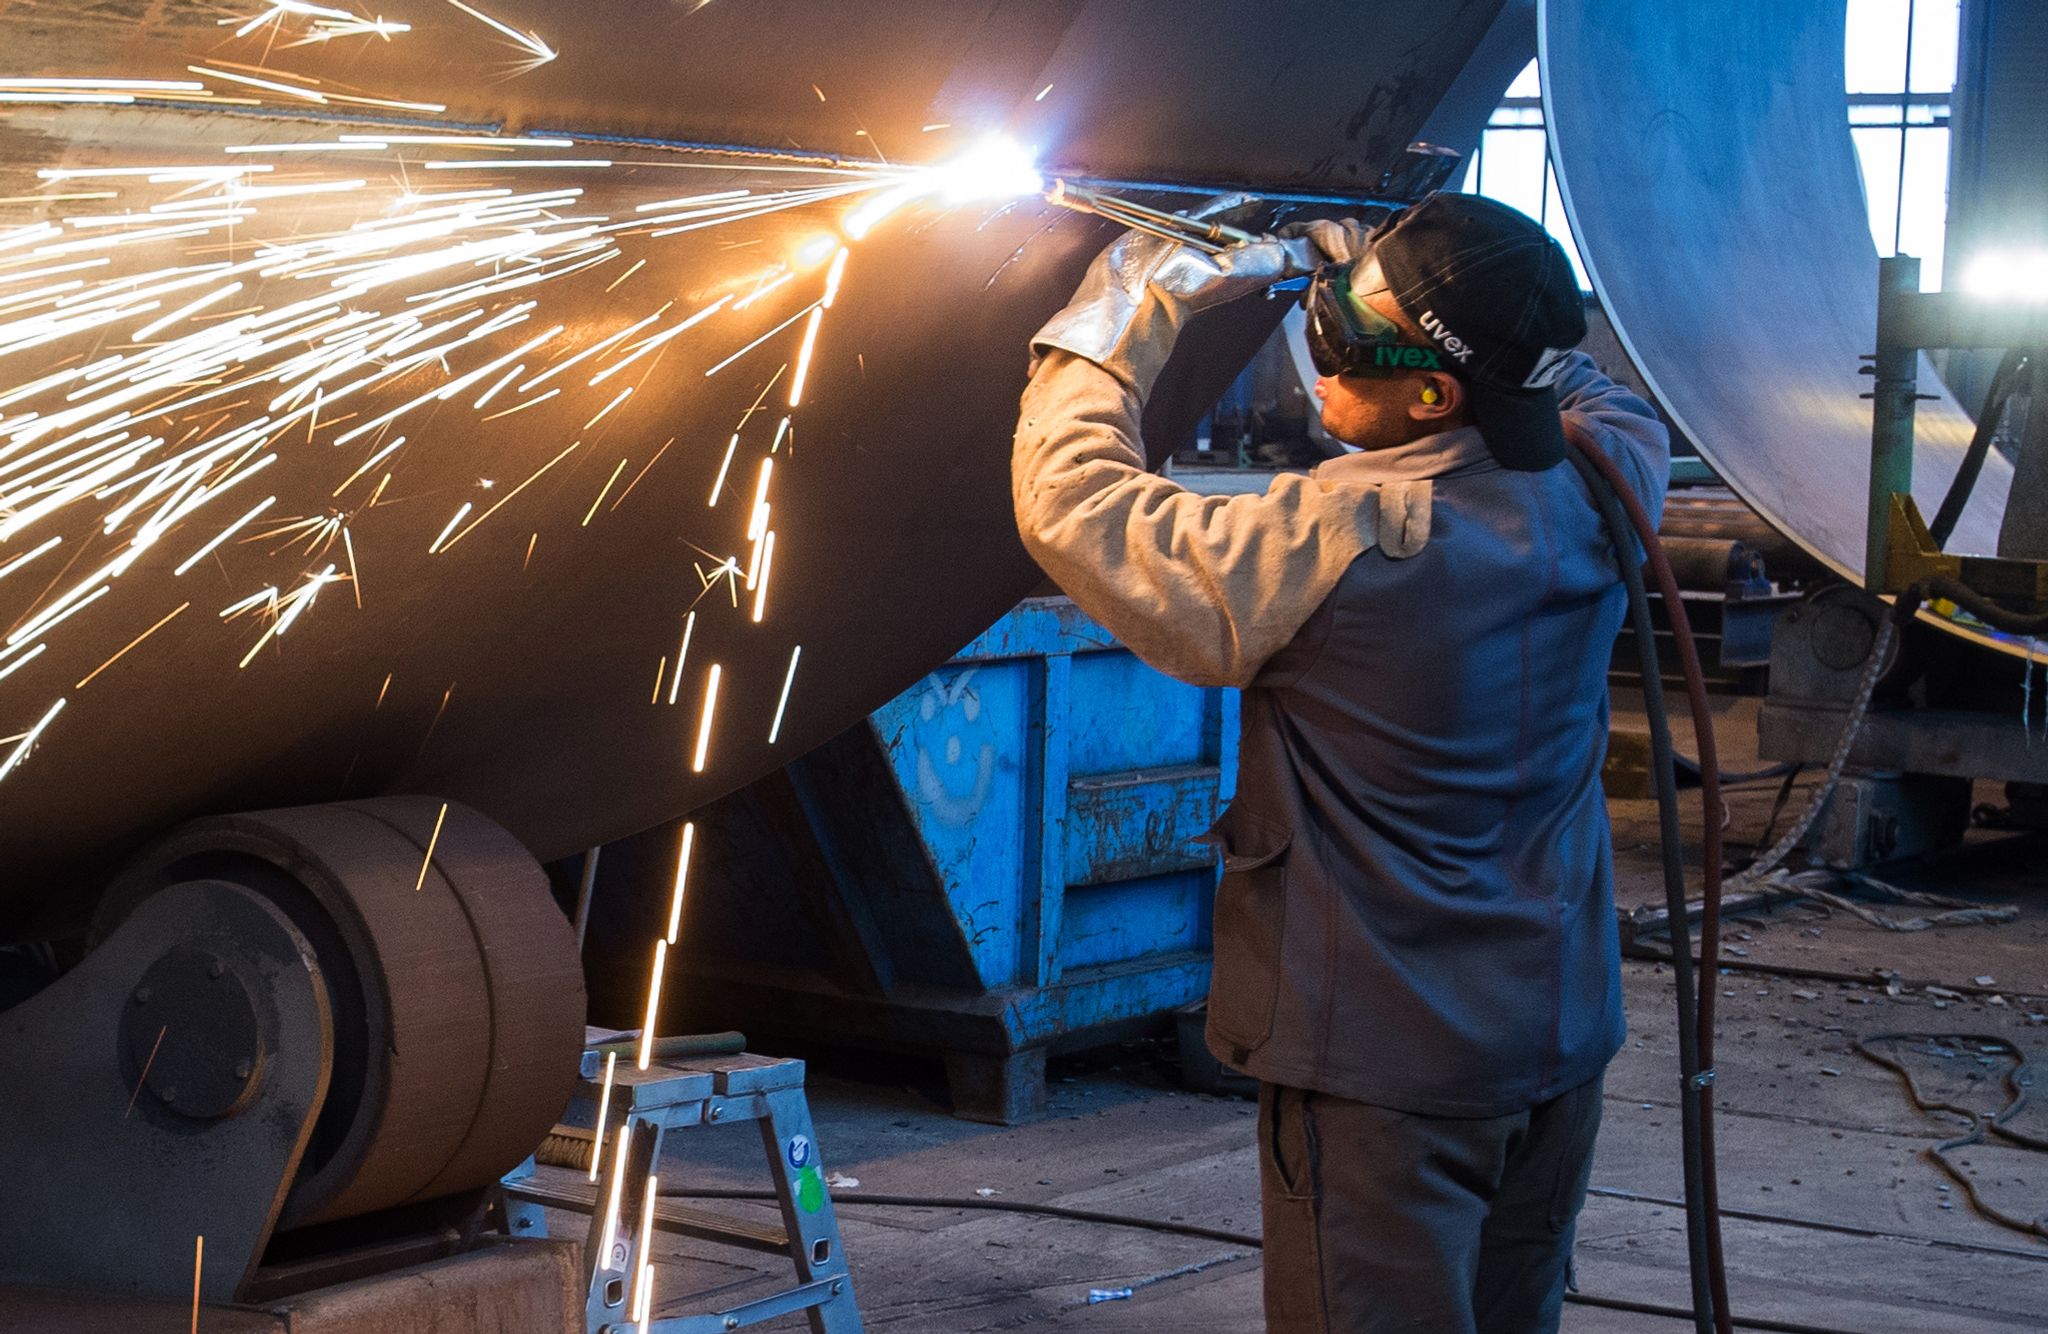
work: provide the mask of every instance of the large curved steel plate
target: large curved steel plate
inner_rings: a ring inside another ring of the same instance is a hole
[[[984,4],[728,0],[692,5],[389,4],[378,31],[346,4],[229,7],[165,0],[146,9],[0,6],[0,421],[0,918],[47,906],[135,841],[191,815],[409,791],[465,800],[548,858],[656,825],[780,764],[875,708],[996,617],[1036,579],[1008,522],[1007,449],[1030,331],[1058,306],[1109,230],[1031,197],[911,202],[855,239],[857,210],[906,182],[875,155],[935,162],[997,127],[1031,140],[1044,163],[1182,185],[1237,181],[1302,190],[1352,190],[1390,164],[1489,23],[1497,2],[1268,5],[1061,0]],[[1277,315],[1278,306],[1196,324],[1155,405],[1156,444],[1191,424]],[[97,76],[192,85],[122,89],[32,82]]]
[[[1840,573],[1858,578],[1863,565],[1871,419],[1858,359],[1875,345],[1878,269],[1844,110],[1842,63],[1845,12],[1842,3],[1647,4],[1632,0],[1576,0],[1543,5],[1540,28],[1544,99],[1561,192],[1588,271],[1623,343],[1666,410],[1728,483],[1766,519]],[[1944,390],[1920,405],[1912,487],[1924,511],[1932,513],[1955,473],[1973,424]],[[2012,469],[1994,454],[1950,543],[1956,550],[1994,552]],[[1939,379],[1923,364],[1922,387],[1939,389]]]

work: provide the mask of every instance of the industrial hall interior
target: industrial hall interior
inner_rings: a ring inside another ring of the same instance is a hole
[[[2023,0],[0,0],[0,1334],[1735,1334],[2005,1334],[2048,1327],[2048,740],[2048,287],[2048,2]]]

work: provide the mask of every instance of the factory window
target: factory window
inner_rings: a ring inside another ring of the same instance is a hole
[[[1930,290],[1940,287],[1946,222],[1949,116],[1958,58],[1959,0],[1848,0],[1844,57],[1848,118],[1863,178],[1873,240],[1880,254],[1909,253],[1923,259],[1922,286]],[[1549,163],[1537,65],[1533,60],[1511,86],[1493,115],[1467,169],[1463,189],[1501,200],[1537,218],[1558,238],[1586,284]]]
[[[1532,60],[1506,91],[1505,98],[1493,114],[1469,163],[1462,190],[1496,199],[1537,219],[1559,242],[1578,275],[1581,289],[1591,289],[1570,230],[1549,158],[1537,62]]]
[[[1922,288],[1940,288],[1946,225],[1950,101],[1955,86],[1958,55],[1959,0],[1849,0],[1845,69],[1851,129],[1863,173],[1872,231],[1880,254],[1908,253],[1922,257]]]

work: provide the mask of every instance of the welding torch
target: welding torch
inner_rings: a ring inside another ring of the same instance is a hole
[[[1075,211],[1097,215],[1136,230],[1183,244],[1215,255],[1234,245],[1259,240],[1253,234],[1228,225],[1161,210],[1056,178],[1044,195],[1049,202]]]

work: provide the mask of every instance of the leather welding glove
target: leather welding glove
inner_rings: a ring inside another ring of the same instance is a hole
[[[1181,327],[1197,312],[1270,288],[1274,284],[1311,273],[1320,260],[1310,240],[1269,238],[1237,245],[1215,255],[1134,230],[1115,241],[1092,263],[1069,305],[1038,331],[1032,340],[1033,368],[1044,351],[1059,348],[1096,364],[1130,387],[1143,400],[1169,357]],[[1247,197],[1233,194],[1210,201],[1189,215],[1204,219],[1243,205]]]
[[[1382,226],[1370,226],[1354,217],[1332,220],[1326,219],[1286,224],[1277,233],[1283,239],[1308,239],[1324,262],[1354,264],[1368,253]]]

